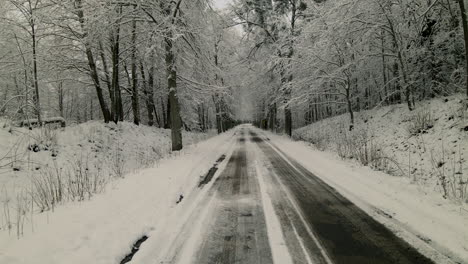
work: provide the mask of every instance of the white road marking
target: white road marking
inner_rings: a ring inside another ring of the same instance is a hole
[[[304,217],[301,210],[297,205],[294,199],[287,188],[284,185],[281,181],[277,174],[273,173],[273,174],[276,178],[280,186],[285,193],[292,206],[299,216],[311,238],[312,238],[319,249],[320,249],[321,253],[325,260],[328,264],[332,264],[334,263],[328,255],[328,254],[323,246],[316,236],[307,222]],[[278,151],[276,147],[264,140],[262,141],[264,142],[271,146],[272,149],[276,151],[279,155],[301,175],[303,176],[301,171],[297,168],[290,162],[288,158]]]
[[[271,198],[268,194],[265,189],[265,183],[263,177],[264,177],[260,170],[259,165],[257,161],[255,161],[255,165],[257,176],[259,183],[262,203],[265,216],[270,246],[272,253],[273,258],[273,262],[277,264],[294,264],[291,257],[283,235],[280,222],[277,216],[274,211],[274,208],[271,201]]]

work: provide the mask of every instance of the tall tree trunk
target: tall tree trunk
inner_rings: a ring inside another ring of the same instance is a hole
[[[168,33],[168,36],[165,37],[165,59],[166,63],[167,75],[169,94],[169,104],[168,108],[170,107],[171,136],[172,142],[172,150],[175,151],[181,150],[183,148],[182,137],[182,120],[180,114],[180,107],[177,92],[177,73],[175,63],[174,49],[172,37],[172,33]]]
[[[123,120],[123,111],[121,93],[120,89],[119,76],[120,54],[120,25],[118,21],[115,26],[115,31],[112,36],[112,48],[111,46],[112,54],[112,70],[113,68],[112,77],[112,88],[114,95],[115,101],[113,105],[116,109],[112,109],[113,117],[113,121],[116,123]],[[121,7],[118,7],[117,15],[121,15]]]
[[[136,29],[137,25],[136,23],[136,19],[134,18],[132,22],[132,64],[131,68],[132,80],[132,107],[134,120],[134,124],[139,125],[140,123],[139,97],[138,90],[137,68],[136,61],[136,49],[137,51],[136,44]]]
[[[150,61],[151,61],[151,65],[149,75],[148,86],[149,97],[150,103],[153,107],[154,110],[153,110],[156,121],[158,123],[158,127],[162,127],[165,125],[164,124],[161,120],[158,115],[158,111],[156,107],[156,105],[154,101],[154,58],[154,52],[151,52]],[[161,104],[164,115],[164,105],[161,99]]]
[[[464,34],[465,52],[466,70],[466,94],[468,97],[468,23],[466,11],[465,4],[464,0],[458,0],[459,5],[461,13],[462,19],[463,30]]]
[[[393,96],[392,94],[392,103],[396,102],[399,104],[403,103],[402,102],[403,95],[402,94],[402,90],[401,83],[400,81],[396,81],[394,85],[394,89],[395,91]],[[396,79],[400,79],[399,64],[396,62],[394,62],[393,67],[393,77]]]
[[[222,131],[221,113],[219,96],[216,94],[212,96],[213,101],[215,106],[216,124],[218,134],[220,134],[224,131]]]
[[[384,30],[382,30],[381,46],[382,60],[382,73],[383,77],[384,93],[384,99],[385,103],[388,103],[388,86],[387,82],[388,82],[387,78],[386,69],[385,48],[385,39]]]
[[[164,103],[163,97],[160,97],[160,101],[162,109],[162,122],[161,127],[165,128],[165,129],[169,128],[167,118],[169,116],[168,113],[167,108]]]
[[[171,116],[171,103],[169,95],[167,96],[166,109],[166,122],[164,127],[167,129],[170,129],[172,127]]]
[[[105,123],[109,122],[111,117],[110,116],[109,110],[105,101],[100,83],[97,69],[92,51],[91,46],[88,39],[84,41],[86,56],[87,54],[88,65],[90,70],[90,74],[95,86],[96,91],[102,114],[104,118]],[[84,39],[87,38],[87,30],[85,24],[84,14],[82,4],[82,0],[75,0],[76,8],[77,15],[82,29],[85,35]]]
[[[109,72],[107,61],[105,56],[105,52],[102,43],[102,41],[99,41],[99,51],[102,63],[105,76],[106,82],[108,89],[110,99],[111,103],[111,110],[110,115],[111,117],[115,114],[111,112],[115,109],[114,103],[115,104],[114,92],[112,88],[112,84]]]
[[[35,26],[34,22],[34,18],[31,18],[31,26],[32,42],[33,64],[33,76],[34,80],[35,96],[35,104],[38,121],[39,126],[42,126],[42,119],[41,112],[40,97],[38,80],[37,61],[37,44]]]
[[[143,63],[140,62],[140,71],[142,78],[143,93],[145,97],[148,119],[148,123],[149,127],[154,125],[154,121],[153,112],[155,109],[153,95],[152,87],[146,82],[145,70],[144,69]]]
[[[284,92],[285,100],[284,116],[285,120],[285,132],[290,138],[292,135],[292,115],[291,110],[289,105],[289,101],[291,96],[291,92],[290,87],[286,87]],[[285,73],[283,71],[282,76],[283,74],[282,83],[283,85],[287,84],[291,82],[293,77],[291,73],[287,79],[284,76]]]
[[[405,87],[405,95],[407,104],[410,111],[414,110],[414,107],[411,100],[412,92],[410,86],[408,82],[408,78],[404,63],[403,56],[400,45],[397,38],[397,34],[395,31],[393,24],[389,19],[389,24],[392,38],[394,43],[393,43],[395,48],[397,52],[397,56],[399,69],[403,78],[400,78],[401,86]]]
[[[285,132],[290,138],[292,135],[292,114],[289,106],[286,106],[284,112],[285,110]]]
[[[61,80],[58,85],[58,90],[59,108],[60,116],[63,118],[65,118],[64,113],[64,96],[63,83]]]
[[[354,128],[354,114],[352,105],[351,94],[351,89],[349,85],[349,78],[348,80],[348,84],[346,88],[346,98],[348,111],[350,115],[350,122],[349,131],[352,131]]]
[[[412,103],[411,99],[412,95],[412,91],[409,82],[408,84],[408,79],[407,75],[406,70],[404,67],[404,64],[402,56],[401,51],[398,51],[398,60],[400,63],[400,69],[402,73],[403,79],[403,81],[405,85],[405,96],[407,104],[409,110],[412,111],[414,110],[414,106]]]
[[[285,132],[290,138],[292,135],[292,115],[291,110],[289,105],[289,101],[291,96],[291,92],[292,92],[290,87],[286,88],[285,96],[287,101],[286,104],[287,104],[284,110],[285,118]],[[291,37],[290,50],[287,55],[287,59],[291,59],[294,53],[294,43],[292,39],[294,38],[295,34],[296,12],[297,12],[296,1],[294,0],[290,1],[291,7],[291,32],[290,30]],[[288,78],[287,83],[291,83],[293,79],[293,77],[292,73],[290,73]],[[290,63],[289,60],[288,63]]]
[[[269,127],[272,132],[275,132],[276,124],[276,118],[277,110],[276,103],[273,103],[270,107],[270,116]]]
[[[90,120],[94,120],[94,107],[93,100],[91,97],[90,104]]]

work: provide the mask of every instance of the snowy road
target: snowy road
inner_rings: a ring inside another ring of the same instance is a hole
[[[216,177],[207,194],[179,235],[177,241],[178,249],[171,250],[175,254],[165,260],[170,263],[185,263],[189,260],[193,263],[276,263],[280,264],[297,263],[433,263],[348,200],[274,146],[265,136],[259,135],[250,128],[244,127],[238,133],[234,152],[228,160],[225,169]],[[192,246],[184,246],[185,242],[192,240]]]

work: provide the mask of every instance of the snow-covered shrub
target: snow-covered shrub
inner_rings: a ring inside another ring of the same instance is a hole
[[[87,155],[80,155],[79,157],[69,162],[70,169],[67,174],[67,192],[69,200],[75,200],[82,201],[86,199],[90,199],[94,194],[101,192],[107,182],[107,177],[104,176],[98,167],[91,169],[89,159]]]
[[[9,236],[14,229],[16,230],[17,239],[24,235],[24,225],[29,215],[32,211],[32,203],[29,191],[25,189],[20,190],[22,191],[17,192],[15,198],[12,198],[6,190],[2,190],[0,198],[0,202],[2,203],[2,210],[0,214],[0,230],[8,230]],[[28,221],[32,223],[32,216]]]
[[[149,147],[142,147],[140,151],[137,154],[138,159],[137,160],[139,167],[143,168],[147,168],[153,166],[157,161],[163,157],[163,153],[161,149],[160,149],[153,146]]]
[[[338,155],[342,158],[353,159],[366,166],[389,173],[393,173],[395,169],[399,169],[399,166],[389,157],[384,152],[381,143],[375,141],[366,129],[358,129],[351,131],[344,131],[336,135],[335,143]]]
[[[24,225],[28,214],[31,213],[32,208],[29,207],[30,201],[31,201],[28,194],[24,190],[21,192],[17,193],[15,206],[16,204],[16,223],[15,221],[17,238],[20,238],[24,233]],[[32,221],[32,219],[29,220]]]
[[[29,144],[28,149],[31,151],[37,152],[42,151],[47,151],[49,150],[53,151],[55,150],[58,143],[57,136],[57,131],[47,126],[44,126],[35,131],[34,132],[31,136],[34,141],[33,143]]]
[[[434,126],[434,119],[430,109],[426,108],[422,108],[422,109],[416,111],[416,113],[412,115],[408,121],[409,121],[409,123],[407,129],[409,134],[412,135],[417,135],[421,133],[427,133],[427,130],[433,128]]]
[[[54,207],[63,200],[65,196],[65,184],[63,170],[55,162],[52,167],[47,167],[42,169],[39,174],[33,174],[32,179],[32,198],[34,202],[39,208],[41,212],[56,208]]]
[[[323,151],[327,149],[329,145],[330,141],[330,134],[329,134],[325,132],[319,131],[315,131],[310,133],[307,133],[307,136],[303,136],[303,134],[299,133],[294,133],[293,135],[293,139],[301,141],[306,141],[311,143],[319,150]]]
[[[0,192],[0,201],[2,204],[2,210],[0,220],[1,218],[0,226],[0,230],[8,230],[10,234],[12,227],[12,225],[10,209],[11,199],[6,189],[2,189],[2,192]]]
[[[431,151],[431,161],[433,172],[438,178],[438,185],[442,188],[443,198],[450,198],[459,201],[468,203],[468,177],[463,172],[463,162],[464,162],[460,149],[458,152],[447,154],[443,146],[442,145],[440,152],[438,153]]]
[[[110,159],[110,169],[113,174],[114,178],[115,177],[123,178],[126,173],[126,160],[119,146],[117,146],[111,154]]]
[[[89,164],[89,158],[85,155],[81,155],[60,167],[56,162],[52,167],[47,167],[43,169],[37,174],[32,177],[32,198],[35,204],[39,207],[40,211],[45,211],[53,209],[59,203],[63,201],[81,201],[86,199],[90,199],[93,195],[102,191],[107,182],[107,177],[103,174],[99,168],[90,169]]]

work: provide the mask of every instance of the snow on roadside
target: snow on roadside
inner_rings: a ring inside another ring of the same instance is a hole
[[[161,227],[166,215],[179,206],[175,204],[181,193],[186,197],[196,187],[199,180],[213,164],[220,155],[226,153],[232,145],[227,143],[234,133],[232,131],[193,146],[187,147],[180,153],[171,157],[162,159],[156,167],[142,170],[122,179],[118,179],[108,186],[105,192],[96,196],[90,201],[70,203],[57,208],[53,214],[45,212],[34,217],[34,226],[41,226],[32,232],[26,233],[22,239],[18,240],[9,236],[6,232],[0,233],[0,263],[17,264],[24,263],[53,264],[70,263],[118,263],[129,252],[134,242],[144,234],[148,234]]]
[[[5,232],[9,234],[14,238],[21,237],[21,233],[29,233],[35,225],[34,216],[40,209],[37,205],[31,202],[31,189],[35,180],[48,178],[50,171],[62,177],[62,182],[66,182],[69,177],[84,173],[96,184],[96,192],[116,178],[121,178],[126,174],[144,168],[153,166],[161,159],[171,154],[170,130],[146,126],[138,126],[128,122],[113,123],[105,124],[96,120],[85,123],[57,129],[37,128],[31,130],[4,125],[0,129],[0,207],[3,212],[0,216],[0,233]],[[195,144],[215,134],[211,130],[209,134],[184,132],[184,142],[186,146]],[[26,209],[24,213],[17,219],[18,209]],[[8,120],[0,120],[0,123],[8,124]],[[70,197],[65,197],[63,202],[67,202]]]
[[[6,126],[0,129],[0,158],[6,157],[0,162],[0,190],[13,192],[17,188],[28,186],[31,175],[39,173],[42,169],[53,166],[56,161],[59,167],[80,160],[90,163],[90,167],[97,166],[111,174],[116,174],[111,167],[120,161],[124,173],[134,171],[143,167],[152,166],[154,162],[167,155],[170,151],[170,130],[144,126],[137,126],[132,123],[126,122],[105,124],[97,121],[92,121],[85,123],[51,130],[47,129],[32,129],[12,127]],[[193,144],[205,139],[213,134],[192,133],[184,132],[184,143],[188,145]],[[29,145],[38,147],[33,150],[28,149]],[[0,124],[8,121],[3,120]]]
[[[216,157],[209,158],[212,162],[220,157],[221,153],[225,155],[224,161],[218,164],[218,169],[211,180],[205,185],[201,189],[191,192],[184,198],[184,202],[172,210],[167,212],[158,227],[148,235],[154,239],[149,239],[140,249],[137,255],[133,258],[132,263],[168,263],[187,264],[192,262],[205,233],[210,226],[207,225],[212,217],[214,207],[216,203],[216,196],[209,194],[214,183],[226,167],[235,148],[236,141],[233,136],[229,141],[225,141],[223,146],[211,152],[216,153]],[[236,135],[237,133],[235,129],[229,133]],[[209,170],[205,167],[203,176]],[[193,183],[188,184],[193,188]]]
[[[292,158],[296,160],[312,172],[379,221],[384,224],[424,253],[439,263],[444,263],[448,261],[445,255],[460,263],[468,263],[468,212],[459,206],[448,200],[444,199],[436,191],[430,192],[422,189],[416,185],[409,184],[410,180],[406,178],[390,176],[339,158],[336,154],[318,151],[310,147],[308,143],[302,142],[294,142],[287,138],[258,130],[270,139],[272,143]],[[430,249],[435,248],[441,255]]]
[[[374,157],[378,161],[388,161],[389,165],[396,175],[410,177],[413,183],[417,184],[429,191],[435,190],[444,195],[443,185],[446,185],[446,196],[451,199],[468,203],[468,143],[468,113],[463,99],[465,95],[458,94],[450,96],[419,102],[415,111],[409,111],[405,104],[387,106],[355,113],[355,129],[352,133],[348,133],[349,115],[347,114],[325,119],[310,125],[298,129],[293,132],[294,139],[310,142],[318,149],[337,153],[339,144],[342,148],[341,153],[346,152],[346,147],[357,147],[354,145],[348,145],[353,137],[357,142],[365,141],[370,156]],[[372,153],[372,148],[376,148],[377,153]],[[377,167],[384,167],[382,163]],[[377,168],[383,170],[388,168]]]

